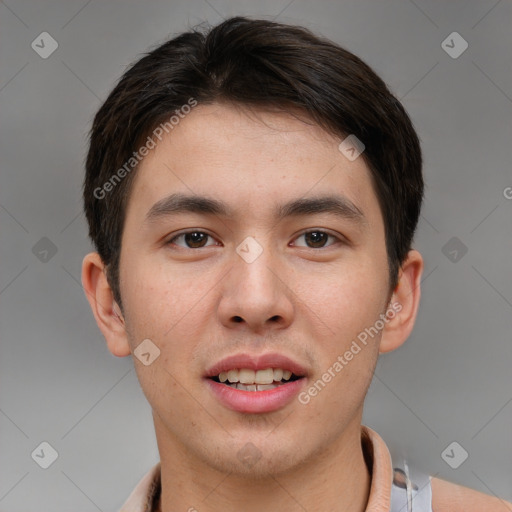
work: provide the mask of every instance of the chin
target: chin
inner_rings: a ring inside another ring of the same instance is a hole
[[[230,438],[217,444],[212,440],[206,445],[193,447],[197,457],[205,464],[215,470],[235,477],[257,479],[266,479],[286,473],[300,466],[307,458],[306,454],[297,450],[298,443],[290,437],[271,440],[265,439],[265,435],[259,436],[247,432],[247,435]]]
[[[274,451],[266,453],[254,449],[254,445],[247,443],[238,453],[231,453],[229,457],[222,458],[214,457],[209,461],[210,465],[215,469],[223,473],[231,474],[231,476],[242,478],[250,478],[253,480],[264,480],[270,477],[277,477],[294,469],[300,465],[298,458],[296,453],[287,453],[284,451]]]

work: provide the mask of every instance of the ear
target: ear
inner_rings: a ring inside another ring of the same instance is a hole
[[[98,253],[93,252],[85,256],[82,265],[82,284],[98,326],[106,340],[109,351],[114,355],[118,357],[124,357],[130,355],[131,353],[125,326],[125,322],[119,307],[115,301],[112,290],[107,279],[105,266]]]
[[[398,283],[392,294],[388,311],[388,319],[383,330],[380,344],[379,353],[385,353],[394,350],[402,345],[409,336],[414,326],[419,305],[421,292],[420,287],[422,271],[424,266],[421,254],[415,250],[410,250],[400,269]]]

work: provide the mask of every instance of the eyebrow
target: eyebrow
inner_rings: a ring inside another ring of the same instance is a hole
[[[325,213],[334,215],[341,218],[353,221],[358,224],[366,224],[367,222],[364,214],[354,203],[344,196],[336,195],[324,195],[292,200],[282,205],[278,205],[274,213],[277,220],[279,221],[289,217],[295,217]],[[188,195],[181,193],[174,193],[156,202],[146,214],[145,222],[151,222],[180,213],[194,213],[228,217],[233,216],[233,210],[225,203],[218,200],[197,195]]]

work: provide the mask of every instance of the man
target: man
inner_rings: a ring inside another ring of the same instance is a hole
[[[379,354],[393,350],[405,342],[414,325],[420,297],[421,255],[411,247],[423,196],[420,145],[410,119],[379,77],[356,56],[300,28],[259,20],[232,18],[204,34],[193,30],[163,44],[131,66],[96,114],[91,133],[84,190],[85,209],[96,252],[84,258],[82,280],[94,314],[111,352],[120,358],[132,354],[138,377],[153,412],[160,462],[144,477],[121,510],[126,511],[349,511],[432,510],[436,512],[508,510],[504,501],[423,475],[406,463],[392,465],[386,445],[377,433],[361,424],[363,404]]]

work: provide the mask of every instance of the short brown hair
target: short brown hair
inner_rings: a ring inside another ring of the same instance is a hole
[[[299,111],[332,134],[342,137],[354,135],[366,146],[362,156],[370,169],[375,190],[384,219],[390,283],[392,289],[396,284],[398,271],[410,248],[420,211],[423,194],[422,159],[419,141],[411,121],[402,105],[372,69],[356,56],[332,42],[313,34],[305,28],[268,21],[233,17],[208,30],[196,28],[162,44],[139,60],[126,71],[95,116],[91,130],[83,193],[85,213],[89,224],[89,234],[107,269],[107,274],[116,300],[122,308],[119,286],[119,264],[125,213],[136,167],[121,169],[153,131],[193,99],[200,104],[227,101],[237,104],[282,111]],[[112,182],[116,171],[120,179]]]

